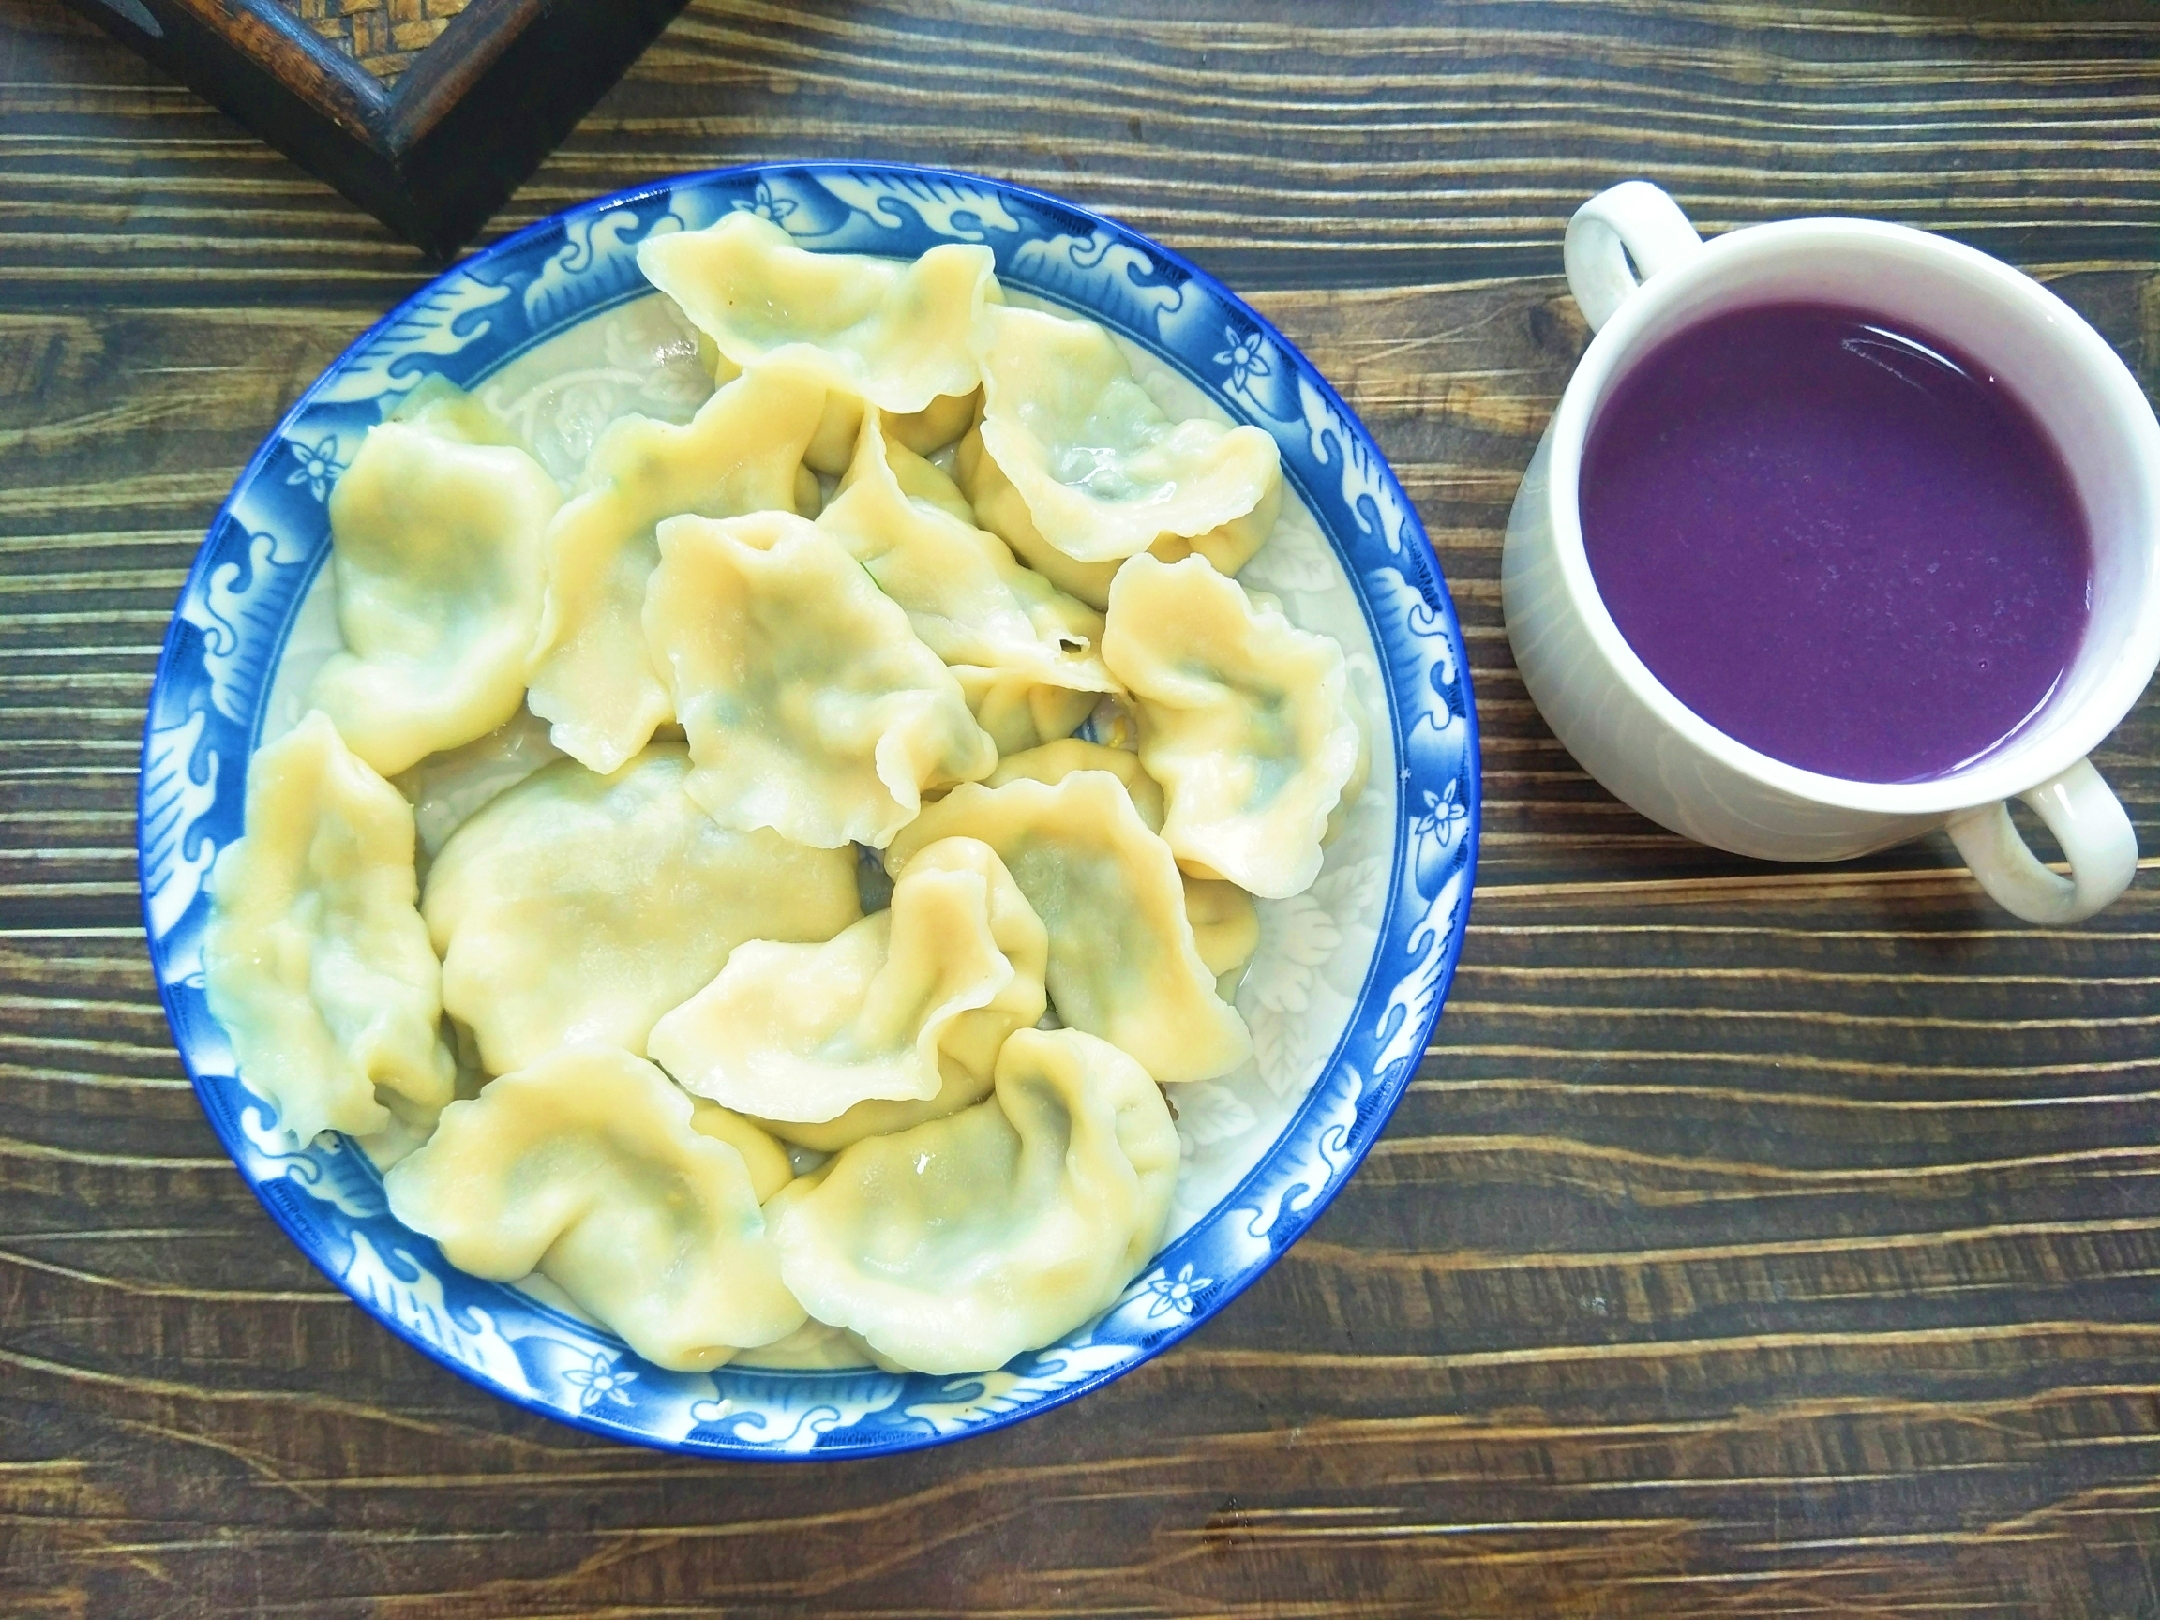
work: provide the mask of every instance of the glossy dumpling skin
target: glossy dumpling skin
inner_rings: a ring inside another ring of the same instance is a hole
[[[1096,705],[1097,693],[1044,683],[1028,673],[980,666],[951,666],[970,710],[1003,754],[1028,750],[1069,736],[1082,725]]]
[[[345,646],[317,673],[309,700],[332,718],[354,752],[382,775],[396,774],[432,753],[464,744],[502,725],[520,706],[543,599],[543,536],[562,499],[552,479],[526,451],[502,444],[468,442],[448,432],[452,418],[439,414],[434,423],[387,421],[371,429],[328,499],[339,623]]]
[[[937,245],[912,263],[862,255],[811,252],[796,246],[786,230],[748,211],[736,211],[705,230],[650,236],[639,246],[638,263],[649,280],[678,304],[692,324],[711,338],[722,358],[742,368],[779,355],[816,367],[829,383],[886,411],[921,412],[943,396],[968,396],[979,382],[980,322],[997,293],[993,255],[986,246]]]
[[[704,1099],[692,1098],[693,1109],[690,1122],[693,1130],[729,1145],[742,1157],[758,1203],[762,1206],[795,1177],[792,1164],[782,1143],[750,1119]]]
[[[864,1140],[779,1194],[767,1211],[785,1282],[816,1319],[850,1329],[897,1365],[930,1373],[983,1372],[1055,1340],[1109,1306],[1152,1254],[1164,1230],[1179,1164],[1179,1141],[1160,1092],[1144,1070],[1118,1049],[1075,1030],[1021,1030],[1008,1039],[997,1062],[994,1099],[904,1132]]]
[[[564,756],[551,744],[547,725],[522,707],[503,726],[458,748],[433,755],[399,775],[392,784],[413,804],[419,847],[431,860],[459,825],[505,791]]]
[[[553,722],[553,744],[597,772],[611,772],[635,754],[672,714],[667,684],[646,642],[641,617],[647,585],[658,560],[655,524],[682,513],[721,518],[766,509],[794,511],[815,498],[815,481],[802,469],[803,454],[825,410],[825,385],[798,367],[761,367],[721,387],[688,424],[676,425],[633,415],[611,425],[595,446],[578,490],[548,529],[546,608],[538,629],[530,702],[533,712]]]
[[[1352,706],[1342,649],[1330,638],[1297,629],[1272,602],[1260,602],[1197,556],[1171,565],[1143,555],[1126,563],[1112,589],[1104,656],[1130,691],[1140,716],[1140,756],[1150,775],[1163,784],[1166,806],[1162,835],[1182,864],[1197,875],[1227,879],[1262,897],[1284,898],[1304,891],[1318,876],[1330,818],[1362,779],[1364,743]]]
[[[745,1156],[723,1138],[694,1128],[692,1101],[651,1064],[615,1047],[569,1047],[490,1083],[477,1098],[448,1106],[433,1137],[384,1177],[390,1209],[400,1222],[436,1240],[449,1262],[477,1276],[512,1282],[537,1270],[647,1359],[665,1368],[693,1371],[717,1367],[743,1348],[770,1343],[798,1329],[806,1317],[783,1283]]]
[[[249,762],[243,837],[221,853],[211,879],[213,906],[204,937],[205,988],[210,1010],[230,1036],[242,1081],[277,1105],[280,1123],[304,1143],[328,1127],[367,1138],[401,1121],[422,1124],[453,1097],[454,1063],[441,1035],[441,975],[415,900],[413,813],[396,791],[348,749],[327,716],[312,711],[293,731],[261,748]]]
[[[1024,780],[1055,784],[1078,771],[1104,771],[1118,777],[1142,822],[1152,831],[1160,832],[1164,811],[1163,789],[1146,772],[1136,751],[1069,736],[1003,757],[983,785],[997,787]]]
[[[1044,683],[1023,672],[976,666],[955,665],[951,667],[971,712],[997,745],[1001,755],[1028,750],[1071,736],[1087,719],[1097,703],[1097,693]]]
[[[1133,377],[1115,341],[1099,324],[1026,309],[995,307],[984,317],[991,340],[983,358],[984,400],[981,448],[1019,497],[1040,541],[1078,563],[1109,563],[1147,550],[1163,537],[1200,537],[1229,524],[1253,530],[1252,547],[1263,541],[1280,500],[1280,456],[1272,436],[1249,424],[1226,428],[1202,418],[1173,423]]]
[[[430,868],[422,908],[443,965],[443,1004],[471,1029],[489,1073],[521,1069],[562,1044],[605,1043],[642,1055],[654,1021],[708,983],[736,945],[753,938],[826,940],[860,917],[853,852],[805,848],[768,831],[736,831],[716,825],[686,790],[690,764],[680,745],[655,744],[612,776],[597,776],[569,759],[547,767],[497,798],[454,832]]]
[[[1234,1068],[1251,1053],[1250,1035],[1239,1013],[1218,996],[1215,976],[1198,951],[1178,869],[1167,845],[1143,824],[1120,780],[1105,772],[1084,769],[1051,785],[1023,779],[994,789],[965,784],[927,808],[892,843],[886,865],[903,878],[913,854],[944,837],[977,838],[995,849],[1049,932],[1047,990],[1060,1022],[1107,1039],[1135,1057],[1156,1080],[1167,1083],[1213,1078]]]
[[[1019,779],[1054,784],[1079,770],[1106,771],[1118,777],[1143,824],[1159,835],[1165,815],[1163,790],[1145,770],[1136,753],[1077,738],[1067,738],[1002,758],[984,785],[994,788]],[[1244,968],[1257,948],[1259,929],[1257,911],[1250,896],[1234,884],[1182,874],[1187,911],[1199,955],[1218,982]]]
[[[1183,873],[1187,915],[1194,931],[1195,947],[1210,972],[1216,976],[1219,994],[1230,1000],[1237,982],[1258,947],[1260,929],[1257,910],[1251,894],[1229,881],[1202,879]]]
[[[930,1103],[940,1095],[949,1063],[978,1075],[986,1088],[998,1047],[1013,1030],[1041,1019],[1045,1006],[1046,931],[993,851],[975,840],[950,839],[922,850],[896,884],[890,907],[865,917],[822,945],[753,940],[737,947],[711,984],[658,1021],[649,1043],[650,1054],[690,1091],[762,1120],[813,1124],[831,1121],[864,1102]]]
[[[1110,586],[1123,559],[1086,563],[1065,555],[1041,536],[1022,496],[985,450],[979,426],[960,441],[955,458],[956,479],[978,523],[1004,540],[1019,561],[1069,595],[1097,610],[1106,608]],[[1206,556],[1222,573],[1235,574],[1254,556],[1271,532],[1280,508],[1280,483],[1251,513],[1195,537],[1161,536],[1147,550],[1166,562],[1197,554]]]
[[[975,527],[965,498],[941,469],[888,438],[878,412],[866,413],[852,462],[834,500],[818,515],[818,527],[833,535],[905,611],[918,636],[956,673],[973,711],[1003,752],[1031,746],[1045,735],[1067,735],[1085,718],[1099,694],[1116,688],[1095,650],[1102,631],[1101,615],[1018,563],[1002,540]]]
[[[658,529],[662,560],[647,594],[645,630],[666,671],[695,766],[688,789],[722,825],[745,829],[769,827],[802,844],[834,848],[853,841],[881,849],[918,811],[923,790],[981,778],[996,765],[996,743],[977,725],[952,674],[916,635],[905,612],[883,593],[832,535],[797,516],[772,511],[730,520],[671,518]]]
[[[941,1060],[941,1086],[930,1100],[871,1100],[859,1102],[832,1120],[812,1122],[760,1118],[756,1123],[772,1135],[788,1143],[826,1153],[836,1152],[866,1138],[902,1131],[929,1120],[940,1119],[982,1100],[991,1090],[992,1070],[971,1070],[947,1056]]]
[[[739,1369],[775,1369],[805,1371],[859,1370],[873,1363],[874,1355],[858,1336],[811,1319],[795,1333],[771,1344],[747,1350],[732,1364]]]

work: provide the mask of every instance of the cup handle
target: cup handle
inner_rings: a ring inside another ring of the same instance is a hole
[[[1599,330],[1639,285],[1629,259],[1645,281],[1703,246],[1701,239],[1676,202],[1666,192],[1649,182],[1637,180],[1614,185],[1585,202],[1570,219],[1564,246],[1565,273],[1572,293],[1593,331]]]
[[[2027,922],[2058,925],[2088,918],[2118,898],[2134,878],[2139,857],[2135,832],[2119,800],[2087,759],[2079,761],[2061,774],[2020,796],[2037,812],[2058,841],[2072,871],[2067,879],[2040,863],[2015,829],[2005,804],[1998,802],[1961,812],[1949,819],[1947,830],[1982,888],[2005,909]]]

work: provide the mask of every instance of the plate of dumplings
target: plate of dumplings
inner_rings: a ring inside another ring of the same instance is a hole
[[[903,1450],[994,1429],[1103,1385],[1194,1330],[1289,1246],[1355,1171],[1419,1066],[1463,941],[1478,839],[1475,720],[1461,633],[1421,523],[1368,433],[1285,338],[1208,275],[1120,224],[1036,191],[952,172],[835,162],[742,168],[670,180],[576,206],[460,263],[364,335],[309,388],[243,472],[194,563],[162,651],[146,723],[139,826],[145,925],[168,1018],[209,1120],[272,1216],[320,1269],[393,1332],[504,1400],[614,1438],[709,1456],[844,1457]]]

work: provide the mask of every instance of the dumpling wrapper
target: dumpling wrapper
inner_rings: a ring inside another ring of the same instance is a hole
[[[980,1076],[986,1090],[998,1047],[1013,1030],[1039,1021],[1045,1008],[1046,931],[993,851],[972,839],[950,839],[922,850],[896,884],[890,907],[865,917],[822,945],[752,940],[737,947],[713,982],[655,1024],[647,1049],[687,1090],[763,1120],[814,1124],[835,1120],[864,1101],[931,1103],[943,1090],[947,1063]]]
[[[984,449],[979,428],[961,440],[955,458],[955,477],[979,525],[1002,538],[1018,560],[1067,594],[1098,610],[1106,608],[1110,586],[1123,559],[1083,563],[1065,555],[1042,537],[1018,491]],[[1205,556],[1223,573],[1236,574],[1254,556],[1272,532],[1280,506],[1280,486],[1249,515],[1194,537],[1160,536],[1147,551],[1167,563],[1196,553]]]
[[[801,465],[826,405],[825,384],[800,367],[761,367],[725,385],[683,426],[631,415],[610,425],[591,453],[578,493],[563,507],[547,533],[547,600],[537,636],[529,702],[533,712],[553,722],[553,744],[597,772],[613,771],[638,752],[673,712],[666,680],[646,639],[641,618],[646,591],[659,557],[654,528],[661,520],[683,514],[723,517],[770,509],[793,512],[815,508],[815,481]]]
[[[811,252],[797,246],[786,230],[744,209],[703,230],[648,236],[638,249],[639,267],[733,366],[749,368],[766,359],[786,357],[811,369],[832,387],[892,413],[921,413],[943,398],[968,396],[978,387],[983,314],[999,294],[988,247],[940,244],[910,263],[865,255]]]
[[[941,469],[888,438],[878,412],[865,414],[852,462],[837,494],[816,519],[906,612],[917,635],[955,672],[974,714],[1004,752],[1017,751],[1050,736],[1066,736],[1082,722],[1100,695],[1117,687],[1094,650],[1102,630],[1102,616],[1020,564],[1000,538],[975,527],[966,499]]]
[[[1227,879],[1262,897],[1285,898],[1309,888],[1320,872],[1331,817],[1362,786],[1366,745],[1352,703],[1342,650],[1332,638],[1297,629],[1273,602],[1259,601],[1197,556],[1171,565],[1143,555],[1126,563],[1112,589],[1104,656],[1131,692],[1140,717],[1139,757],[1165,793],[1164,838],[1185,868],[1200,876]]]
[[[755,1122],[775,1137],[794,1145],[825,1153],[836,1152],[868,1137],[888,1135],[950,1114],[981,1101],[991,1090],[994,1068],[972,1069],[947,1056],[941,1060],[941,1083],[938,1092],[928,1100],[870,1100],[857,1103],[832,1120],[813,1122],[760,1118]]]
[[[548,724],[521,707],[501,727],[460,747],[432,755],[398,775],[392,784],[413,804],[420,850],[431,859],[459,826],[496,797],[564,755],[550,741]]]
[[[1168,846],[1143,824],[1120,780],[1106,772],[1083,769],[1051,785],[1024,779],[994,789],[965,784],[925,809],[891,844],[886,865],[903,879],[912,856],[943,837],[976,838],[994,848],[1049,932],[1046,988],[1061,1023],[1111,1040],[1164,1084],[1209,1079],[1231,1071],[1251,1053],[1251,1038],[1242,1018],[1217,992],[1216,977],[1197,948],[1180,874]]]
[[[875,1364],[875,1354],[858,1336],[810,1319],[798,1331],[775,1343],[746,1350],[731,1364],[739,1369],[765,1369],[799,1371],[858,1370]]]
[[[924,790],[981,778],[997,764],[995,741],[977,725],[953,676],[912,630],[905,612],[881,591],[833,536],[797,516],[770,512],[719,521],[680,516],[660,525],[661,564],[652,577],[645,612],[646,633],[667,672],[693,763],[688,790],[721,825],[745,829],[770,827],[801,844],[837,848],[852,841],[881,849],[918,813]]]
[[[1001,754],[1023,751],[1071,736],[1084,723],[1098,702],[1098,693],[1044,683],[1028,673],[978,666],[956,665],[950,667],[972,714],[995,742]]]
[[[693,1129],[735,1149],[742,1157],[758,1202],[764,1205],[794,1178],[795,1172],[784,1145],[754,1121],[708,1100],[692,1098],[693,1110],[690,1123]]]
[[[1077,771],[1105,771],[1119,778],[1142,821],[1152,831],[1160,832],[1164,811],[1163,789],[1146,772],[1137,752],[1079,738],[1069,737],[1003,756],[983,785],[995,788],[1016,781],[1028,780],[1054,785]]]
[[[681,745],[656,744],[611,776],[597,776],[569,759],[549,766],[498,797],[455,832],[431,866],[421,908],[443,965],[443,1004],[474,1033],[485,1069],[498,1074],[527,1066],[560,1045],[607,1042],[642,1056],[653,1023],[708,982],[739,943],[756,937],[801,941],[827,940],[861,916],[853,851],[810,849],[767,831],[746,832],[719,827],[686,792],[690,763]]]
[[[1107,771],[1119,778],[1143,824],[1159,835],[1165,818],[1163,788],[1146,772],[1137,753],[1077,738],[1068,738],[1004,757],[984,785],[994,788],[1019,779],[1055,784],[1078,770]],[[1218,982],[1246,967],[1258,945],[1259,919],[1250,895],[1232,883],[1181,874],[1187,910],[1199,955]]]
[[[980,389],[963,396],[940,396],[919,412],[880,411],[838,385],[828,393],[825,413],[803,459],[813,471],[836,479],[844,475],[852,463],[866,413],[879,416],[887,442],[924,457],[958,441],[971,427],[980,407]]]
[[[490,1083],[477,1098],[446,1107],[433,1138],[385,1175],[389,1209],[402,1223],[436,1240],[449,1262],[477,1276],[511,1282],[537,1271],[644,1357],[662,1367],[694,1372],[720,1366],[742,1348],[774,1342],[801,1327],[806,1315],[782,1281],[751,1171],[736,1146],[694,1125],[692,1101],[651,1064],[615,1046],[568,1047]]]
[[[249,762],[243,837],[220,853],[211,880],[212,908],[203,939],[205,990],[210,1009],[231,1040],[242,1082],[277,1105],[279,1122],[304,1144],[327,1127],[365,1139],[403,1123],[424,1125],[453,1095],[456,1065],[441,1036],[441,973],[416,904],[413,812],[397,791],[350,751],[327,716],[311,711],[293,731],[261,748]]]
[[[758,1122],[776,1136],[802,1147],[830,1154],[866,1138],[905,1130],[923,1122],[944,1117],[986,1098],[992,1087],[993,1065],[990,1056],[962,1061],[949,1048],[958,1043],[950,1041],[940,1055],[941,1083],[936,1095],[926,1101],[865,1101],[856,1104],[834,1119],[818,1122],[763,1119]],[[1002,1032],[1002,1020],[992,1023],[1002,1005],[1018,1012],[1034,1005],[1033,1023],[1041,1018],[1042,1004],[1033,1000],[1030,982],[1041,980],[1047,964],[1047,934],[1045,930],[1043,964],[1035,964],[1031,951],[1027,957],[1032,973],[1016,973],[1014,985],[980,1016],[980,1023],[989,1025],[992,1033]],[[1022,946],[1008,933],[1005,947],[1016,961],[1022,957]]]
[[[1218,992],[1226,1002],[1231,1000],[1237,981],[1257,949],[1261,929],[1255,902],[1249,893],[1229,881],[1201,879],[1184,872],[1183,879],[1187,916],[1194,933],[1195,947],[1210,972],[1216,977]]]
[[[1112,1304],[1153,1253],[1164,1231],[1179,1166],[1179,1140],[1160,1091],[1140,1065],[1111,1045],[1070,1030],[1019,1030],[999,1053],[993,1099],[902,1133],[863,1140],[778,1195],[766,1211],[785,1282],[814,1318],[854,1331],[894,1364],[939,1375],[986,1371],[1059,1338]]]
[[[384,419],[414,425],[444,438],[475,445],[529,447],[521,434],[498,412],[480,397],[467,393],[439,373],[424,377]]]
[[[544,534],[561,503],[561,491],[535,460],[519,447],[462,440],[446,408],[414,422],[388,420],[372,428],[328,498],[338,619],[344,647],[324,664],[311,685],[308,701],[331,717],[355,754],[384,776],[399,773],[426,756],[480,738],[506,721],[520,708],[543,604]]]
[[[1223,544],[1245,552],[1237,567],[1264,541],[1280,503],[1280,453],[1272,436],[1250,424],[1226,428],[1200,417],[1174,423],[1133,377],[1116,340],[1096,322],[1001,306],[985,312],[990,341],[982,360],[984,402],[979,434],[982,453],[1018,495],[1035,538],[1075,562],[1105,564],[1145,551],[1166,537],[1189,540],[1228,527]],[[989,502],[975,500],[979,519],[998,527]],[[976,483],[984,482],[979,458],[971,468]]]

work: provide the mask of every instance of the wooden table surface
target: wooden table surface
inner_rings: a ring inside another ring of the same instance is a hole
[[[1637,173],[1670,187],[1706,231],[1813,210],[1865,212],[1951,233],[2038,274],[2097,324],[2150,386],[2160,362],[2160,9],[2138,3],[1887,0],[1841,6],[1582,0],[1578,3],[792,4],[699,0],[512,203],[496,230],[647,176],[761,157],[860,155],[948,163],[1059,190],[1176,245],[1253,297],[1365,415],[1425,517],[1464,619],[1484,734],[1485,842],[1470,940],[1434,1048],[1381,1145],[1305,1242],[1201,1333],[1098,1395],[989,1438],[878,1462],[722,1467],[607,1444],[497,1403],[402,1345],[328,1286],[280,1237],[217,1148],[171,1050],[138,931],[133,806],[141,716],[160,636],[204,525],[256,442],[321,365],[428,273],[412,251],[234,125],[45,0],[0,0],[0,1611],[14,1617],[675,1615],[2160,1616],[2160,892],[2148,877],[2097,922],[2056,932],[2017,926],[1978,899],[1940,837],[1843,869],[1764,868],[1686,845],[1625,812],[1575,770],[1526,701],[1501,626],[1497,563],[1514,485],[1586,335],[1557,274],[1564,218],[1593,189]],[[2160,851],[2160,710],[2148,702],[2099,759]]]

